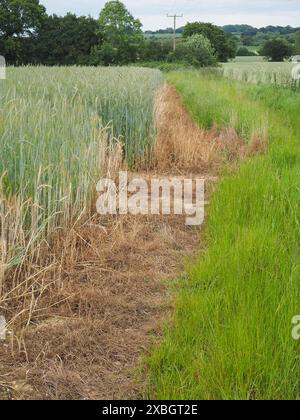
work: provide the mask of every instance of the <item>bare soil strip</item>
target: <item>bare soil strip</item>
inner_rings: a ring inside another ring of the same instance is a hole
[[[8,298],[2,309],[10,320],[17,314],[11,325],[11,334],[5,344],[0,344],[0,399],[126,399],[143,397],[144,387],[135,377],[135,370],[139,365],[140,357],[148,351],[155,338],[159,336],[162,326],[172,307],[172,300],[167,287],[169,281],[174,281],[184,268],[185,258],[190,258],[201,249],[199,228],[186,227],[184,216],[134,216],[102,217],[96,215],[79,221],[68,232],[61,232],[43,248],[38,259],[31,261],[31,279],[23,278],[27,284],[26,293],[20,293],[18,298]],[[224,161],[224,149],[232,161],[243,153],[244,147],[233,131],[218,133],[215,129],[208,133],[198,128],[182,106],[180,99],[174,89],[166,86],[157,101],[156,116],[158,123],[158,133],[155,168],[146,174],[148,178],[159,173],[177,175],[187,174],[206,178],[208,190],[215,183],[219,169]]]

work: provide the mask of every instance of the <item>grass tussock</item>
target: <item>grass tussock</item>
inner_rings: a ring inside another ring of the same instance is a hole
[[[217,125],[210,128],[204,127],[200,127],[192,118],[190,114],[183,105],[181,97],[174,87],[167,84],[160,90],[155,102],[155,118],[157,130],[157,138],[154,150],[155,162],[155,167],[161,172],[202,173],[212,173],[217,174],[224,169],[224,165],[228,164],[232,165],[249,156],[265,152],[267,148],[268,141],[266,132],[255,130],[251,133],[248,144],[239,136],[233,122],[226,127],[218,127]]]

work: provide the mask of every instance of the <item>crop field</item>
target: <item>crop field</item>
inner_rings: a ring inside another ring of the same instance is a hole
[[[146,165],[156,136],[153,121],[153,104],[155,93],[164,81],[161,73],[155,70],[128,68],[103,69],[87,68],[8,68],[7,80],[1,80],[0,139],[1,149],[0,172],[1,185],[0,220],[0,264],[7,269],[20,264],[29,249],[37,242],[61,226],[65,226],[90,205],[96,182],[105,173],[109,151],[113,149],[117,143],[122,146],[122,154],[130,166]],[[0,270],[0,285],[2,275]]]
[[[232,400],[299,399],[300,346],[291,336],[293,317],[300,313],[299,262],[300,249],[299,150],[300,126],[300,91],[291,80],[292,63],[241,62],[224,64],[223,70],[176,70],[164,75],[159,70],[133,67],[114,68],[44,67],[8,68],[7,79],[0,81],[0,145],[0,307],[12,327],[7,347],[0,346],[0,394],[16,399],[72,399],[123,398]],[[95,214],[95,185],[98,180],[123,167],[133,176],[140,173],[148,179],[161,173],[182,177],[193,172],[207,181],[207,218],[204,227],[186,227],[177,217],[101,216]],[[162,159],[160,167],[156,161],[158,154]]]
[[[256,57],[248,57],[243,61],[239,60],[236,62],[232,62],[223,64],[223,72],[224,76],[230,78],[247,83],[256,83],[274,84],[282,86],[293,86],[297,83],[292,79],[291,72],[295,64],[289,62],[277,63],[258,61]]]

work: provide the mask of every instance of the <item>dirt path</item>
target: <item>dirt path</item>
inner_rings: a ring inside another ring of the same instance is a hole
[[[155,338],[159,336],[162,326],[172,307],[172,299],[168,292],[167,283],[175,280],[184,268],[184,260],[191,257],[202,248],[198,229],[185,226],[185,217],[177,216],[127,216],[108,218],[94,216],[89,219],[78,223],[68,232],[61,232],[47,248],[35,269],[34,282],[45,285],[43,294],[37,298],[34,294],[21,298],[32,302],[19,318],[19,326],[11,333],[17,338],[0,347],[0,399],[126,399],[142,397],[144,385],[135,380],[135,370],[139,365],[140,357],[148,351]],[[182,107],[179,97],[172,88],[167,87],[157,102],[158,134],[155,170],[147,174],[148,178],[157,173],[180,175],[193,173],[206,178],[208,189],[215,183],[217,173],[222,161],[220,154],[220,142],[226,143],[230,135],[204,132],[197,127]],[[44,272],[41,267],[52,261]],[[26,325],[27,316],[31,323]]]

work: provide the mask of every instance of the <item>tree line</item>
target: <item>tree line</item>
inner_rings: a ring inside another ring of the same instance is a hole
[[[150,41],[145,39],[141,22],[133,17],[120,0],[108,1],[100,12],[98,19],[69,13],[64,16],[48,15],[45,8],[39,0],[0,0],[0,54],[5,56],[7,63],[11,65],[24,65],[29,64],[40,65],[123,65],[131,63],[148,61],[185,62],[199,66],[212,65],[219,61],[225,61],[235,56],[236,48],[233,37],[226,33],[220,28],[211,24],[199,23],[190,23],[185,28],[175,53],[170,39]]]
[[[243,34],[256,33],[256,29],[246,25],[224,27],[225,30],[210,23],[193,22],[180,29],[181,34],[176,51],[174,53],[171,38],[146,39],[141,22],[132,15],[120,0],[108,1],[100,12],[98,20],[88,16],[79,16],[69,13],[64,16],[48,15],[45,8],[39,0],[0,0],[0,54],[5,57],[8,64],[13,65],[101,65],[105,66],[149,62],[172,62],[183,63],[195,66],[213,66],[219,62],[223,62],[236,57],[239,41],[229,30],[243,30]],[[293,33],[292,28],[288,27],[280,32],[294,34],[295,45],[291,45],[284,39],[273,38],[265,42],[261,53],[271,59],[279,61],[295,53],[300,52],[300,32]],[[268,31],[274,27],[267,27]],[[245,48],[243,54],[247,55]]]
[[[236,39],[241,46],[238,52],[238,55],[255,55],[246,47],[256,47],[256,49],[261,55],[265,55],[273,59],[289,56],[293,54],[300,54],[300,28],[294,28],[290,26],[271,26],[271,25],[264,27],[258,29],[249,25],[227,25],[222,28],[227,33],[231,33]],[[270,52],[274,49],[278,51],[270,57]]]

